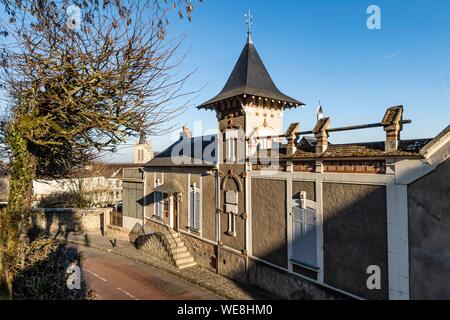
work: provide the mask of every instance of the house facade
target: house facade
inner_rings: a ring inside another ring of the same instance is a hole
[[[450,160],[450,126],[434,139],[401,140],[400,132],[411,121],[403,120],[403,106],[389,107],[380,122],[341,128],[332,127],[330,118],[318,117],[317,125],[312,130],[302,131],[299,123],[293,123],[285,132],[282,127],[283,110],[300,107],[303,103],[282,93],[273,82],[257,52],[249,32],[247,42],[223,90],[215,97],[200,105],[198,109],[215,111],[217,118],[217,135],[193,137],[185,127],[179,140],[140,168],[123,170],[123,229],[131,230],[137,226],[180,236],[197,264],[242,283],[251,284],[286,298],[301,299],[355,298],[364,299],[450,299]],[[339,144],[329,144],[329,136],[338,131],[360,130],[374,127],[385,131],[386,139],[380,142]]]

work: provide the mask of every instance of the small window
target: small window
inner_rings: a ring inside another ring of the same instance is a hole
[[[138,152],[138,160],[139,162],[143,162],[144,160],[144,151],[141,149],[139,149]]]
[[[201,196],[200,189],[196,187],[195,183],[191,188],[190,195],[190,211],[189,224],[189,228],[193,229],[197,231],[200,231],[200,225]]]
[[[226,145],[226,161],[228,162],[232,162],[236,161],[236,146],[237,134],[237,130],[227,130],[225,135]]]
[[[226,191],[225,196],[225,210],[228,216],[228,224],[227,233],[230,235],[235,236],[236,234],[236,216],[238,213],[238,192],[234,191]]]

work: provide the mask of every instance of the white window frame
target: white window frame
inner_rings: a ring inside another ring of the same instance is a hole
[[[197,187],[196,183],[193,183],[189,191],[189,210],[188,229],[199,233],[201,232],[202,224],[202,197],[201,188]],[[196,202],[198,205],[198,214],[197,218],[198,228],[196,227],[195,218],[195,208]],[[198,200],[196,197],[197,193],[198,195]],[[194,220],[193,225],[192,224],[192,220],[193,222]]]
[[[225,152],[226,156],[226,162],[235,162],[236,160],[236,145],[237,135],[238,133],[236,129],[227,129],[225,133],[226,148]]]

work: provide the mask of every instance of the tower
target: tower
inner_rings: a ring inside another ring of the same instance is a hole
[[[136,164],[144,164],[151,160],[153,157],[153,153],[152,146],[146,139],[146,138],[145,134],[141,134],[140,138],[137,144],[134,145],[133,156],[133,163]]]
[[[198,109],[215,110],[219,124],[219,131],[224,134],[224,140],[236,139],[236,133],[231,131],[238,129],[244,132],[249,141],[246,156],[253,154],[258,147],[262,149],[271,148],[273,141],[281,142],[281,138],[277,137],[283,134],[282,125],[283,111],[288,108],[296,108],[304,105],[303,103],[282,93],[275,85],[256,49],[252,37],[252,16],[248,13],[248,32],[247,41],[235,66],[224,87],[218,95],[197,107]],[[272,139],[258,139],[258,137],[276,136]]]

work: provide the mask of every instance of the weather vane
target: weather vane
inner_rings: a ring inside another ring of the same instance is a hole
[[[249,9],[247,14],[245,14],[245,17],[247,17],[248,30],[247,33],[248,33],[248,37],[250,44],[252,41],[251,35],[252,33],[252,29],[253,17],[250,10]]]

